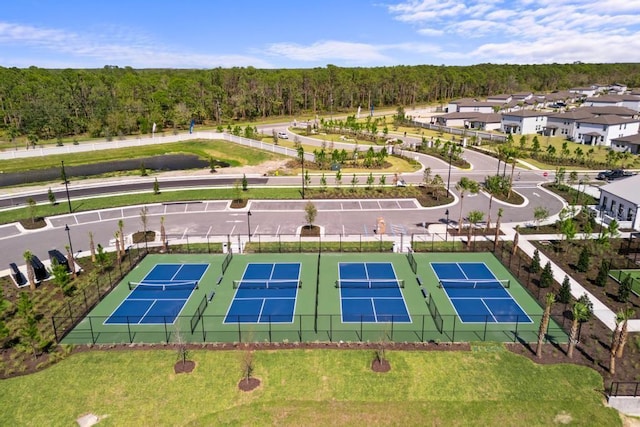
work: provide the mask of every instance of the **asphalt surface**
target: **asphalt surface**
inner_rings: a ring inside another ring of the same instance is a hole
[[[454,184],[463,176],[482,182],[486,176],[496,174],[498,164],[495,158],[470,150],[465,150],[463,156],[472,166],[471,170],[461,170],[443,161],[407,150],[400,153],[414,158],[430,169],[432,176],[439,174],[457,199],[452,205],[433,208],[422,208],[414,200],[314,200],[318,213],[314,223],[323,227],[326,238],[339,235],[344,238],[375,237],[374,230],[379,219],[383,218],[386,225],[386,234],[401,239],[409,239],[412,233],[429,239],[427,225],[445,223],[447,210],[452,225],[473,210],[488,211],[489,197],[484,193],[465,196],[462,208]],[[163,215],[169,240],[199,240],[221,241],[246,239],[249,233],[255,240],[264,236],[283,238],[295,235],[299,227],[305,224],[305,201],[263,201],[255,200],[242,210],[230,209],[228,201],[218,201],[148,205],[148,229],[159,231],[160,219]],[[94,236],[94,241],[108,248],[112,244],[118,221],[123,220],[126,235],[142,230],[140,215],[141,205],[103,210],[98,212],[81,212],[49,218],[49,227],[25,232],[18,224],[0,225],[0,249],[6,266],[0,264],[0,271],[11,262],[21,264],[23,251],[29,250],[44,260],[48,258],[47,251],[54,248],[64,251],[70,237],[75,252],[88,250],[90,231]],[[514,189],[526,199],[522,206],[513,206],[494,200],[492,208],[492,221],[496,220],[498,207],[504,208],[503,222],[532,222],[533,209],[538,206],[545,206],[552,215],[560,211],[564,205],[558,197],[540,188],[539,184],[551,179],[542,172],[517,168]],[[152,191],[154,178],[130,177],[123,180],[69,181],[69,195],[73,200],[110,194]],[[222,174],[214,176],[157,177],[162,191],[179,191],[183,189],[225,187],[233,185],[240,176]],[[47,202],[47,189],[43,186],[0,192],[0,208],[24,205],[29,196],[40,202]],[[250,186],[301,186],[301,176],[260,176],[246,174]],[[424,175],[422,169],[414,173],[404,173],[399,176],[409,184],[419,184]],[[66,188],[61,182],[51,188],[60,203],[66,202]],[[329,187],[334,185],[335,173],[325,173]],[[312,185],[319,185],[320,174],[313,174]],[[349,186],[351,176],[343,176],[343,186]],[[265,127],[285,130],[287,124]],[[418,138],[402,138],[409,144]],[[359,182],[364,185],[365,176],[359,176]],[[393,174],[385,174],[389,184]],[[321,144],[317,140],[303,142]],[[65,225],[69,225],[69,234],[65,230]],[[64,147],[70,151],[76,147]],[[175,138],[184,139],[184,134]],[[141,141],[131,141],[139,145]]]

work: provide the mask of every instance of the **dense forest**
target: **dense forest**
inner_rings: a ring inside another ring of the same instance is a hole
[[[289,69],[221,68],[202,70],[172,69],[137,69],[108,66],[101,69],[80,69],[0,68],[0,130],[8,140],[27,135],[32,141],[81,135],[96,137],[150,133],[152,123],[157,123],[159,130],[187,127],[192,118],[198,123],[223,124],[235,120],[252,120],[282,115],[323,114],[345,111],[353,112],[356,108],[403,106],[446,101],[463,97],[484,97],[491,94],[525,91],[546,92],[599,83],[603,84],[620,83],[633,87],[640,86],[640,64],[576,64],[506,65],[483,64],[471,66],[404,66],[365,68],[343,68],[330,65],[324,68],[304,69]]]

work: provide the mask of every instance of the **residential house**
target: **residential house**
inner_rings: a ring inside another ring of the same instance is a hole
[[[518,110],[520,111],[506,112],[502,113],[501,126],[501,131],[505,133],[511,133],[524,135],[529,134],[542,133],[547,123],[547,113],[543,112],[528,110]]]
[[[640,154],[640,134],[636,134],[632,135],[619,138],[613,138],[611,141],[611,149],[622,152],[628,152],[632,154]]]
[[[598,214],[605,223],[609,223],[611,220],[616,219],[621,227],[639,230],[640,225],[638,215],[638,210],[640,206],[640,193],[637,188],[640,188],[640,175],[630,177],[621,179],[600,187],[600,199],[597,208]]]
[[[640,123],[637,119],[633,119],[610,115],[603,115],[577,120],[575,125],[574,132],[570,139],[576,142],[588,145],[593,145],[610,146],[612,139],[637,134],[640,128]]]
[[[588,108],[577,108],[564,112],[549,114],[547,117],[547,123],[544,129],[543,134],[547,136],[562,136],[568,139],[574,134],[575,124],[577,120],[593,117],[595,115],[586,109]]]
[[[594,97],[598,92],[598,87],[596,86],[589,86],[587,87],[578,87],[570,88],[569,91],[570,93],[579,95],[583,97]]]

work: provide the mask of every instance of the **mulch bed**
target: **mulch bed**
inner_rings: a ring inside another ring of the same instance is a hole
[[[260,386],[261,382],[259,379],[253,377],[249,378],[244,378],[238,382],[238,387],[241,391],[248,392],[253,390]]]
[[[145,233],[141,231],[139,232],[133,233],[132,238],[132,242],[136,244],[148,242],[152,242],[156,239],[155,238],[156,233],[153,231],[147,231],[146,234],[146,241],[145,238]]]
[[[372,371],[379,373],[383,373],[387,372],[391,370],[391,366],[388,360],[384,359],[373,358],[375,359],[372,362],[371,367]]]
[[[300,236],[303,237],[319,237],[320,235],[320,227],[318,226],[310,226],[306,225],[301,228],[300,232]]]
[[[193,371],[195,367],[195,362],[190,360],[186,360],[188,361],[178,361],[174,366],[174,371],[176,374],[185,373],[189,373]]]
[[[33,219],[33,221],[30,219],[23,219],[19,221],[23,228],[28,229],[26,230],[31,230],[43,228],[46,226],[46,222],[44,218],[40,217]]]
[[[248,202],[248,199],[235,199],[231,201],[230,208],[235,209],[241,209],[246,207]]]

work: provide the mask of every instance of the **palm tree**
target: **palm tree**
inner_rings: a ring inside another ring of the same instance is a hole
[[[542,355],[542,349],[544,338],[545,337],[550,319],[550,315],[552,306],[555,301],[555,294],[551,293],[546,293],[545,302],[545,309],[541,321],[538,336],[538,340],[536,350],[536,355],[539,359]]]
[[[626,344],[628,336],[628,320],[636,315],[634,309],[626,308],[628,309],[620,310],[619,314],[622,320],[622,326],[620,332],[620,342],[618,347],[616,357],[622,357],[624,353],[624,348]]]
[[[22,254],[26,264],[27,275],[29,286],[32,291],[36,289],[35,276],[35,272],[32,263],[33,259],[33,255],[31,251],[27,250]]]
[[[479,186],[478,182],[472,180],[466,177],[462,177],[455,187],[460,194],[460,211],[458,227],[458,234],[460,234],[462,230],[462,226],[463,214],[462,216],[463,203],[465,192],[469,192],[471,194],[477,194],[479,190]]]
[[[502,216],[504,211],[503,208],[499,208],[497,214],[498,218],[496,223],[496,227],[494,241],[494,253],[496,250],[499,238],[500,230],[500,225]]]
[[[73,254],[69,245],[66,245],[65,248],[67,252],[67,258],[69,263],[69,267],[71,272],[72,278],[76,279],[77,275],[76,276],[75,260]]]
[[[165,217],[161,215],[160,222],[160,236],[163,247],[163,249],[166,253],[167,249],[167,240],[165,227],[164,223],[165,221]]]
[[[485,180],[484,186],[489,193],[490,197],[489,202],[488,217],[486,226],[485,231],[489,229],[491,224],[491,216],[492,202],[495,194],[501,191],[501,181],[500,177],[496,175],[497,176],[488,176]]]
[[[476,210],[472,210],[474,211],[469,212],[468,216],[469,224],[468,238],[468,242],[469,246],[471,244],[472,230],[474,230],[477,224],[482,220],[484,216],[483,212]],[[474,243],[475,241],[475,233],[473,233],[474,235]]]
[[[509,153],[511,161],[511,172],[509,182],[508,193],[507,198],[510,198],[512,190],[513,184],[513,180],[515,168],[515,166],[517,162],[517,157],[519,154],[517,150],[518,149],[512,148]]]
[[[124,233],[123,229],[124,227],[124,223],[122,219],[118,221],[118,225],[120,236],[120,247],[116,246],[118,257],[123,256],[124,256],[125,251],[124,240]]]
[[[622,322],[622,310],[616,314],[615,323],[616,325],[612,337],[612,341],[610,347],[610,360],[609,371],[611,375],[615,375],[616,365],[616,358],[620,343],[621,334],[620,325]]]
[[[577,336],[579,323],[587,319],[589,314],[589,310],[586,304],[582,302],[578,301],[573,305],[572,310],[572,322],[568,348],[567,355],[570,358],[572,358],[575,347],[577,343]]]
[[[96,253],[94,240],[92,232],[89,232],[89,237],[90,243],[89,241],[90,247],[91,259],[92,263],[95,263],[96,261]]]

